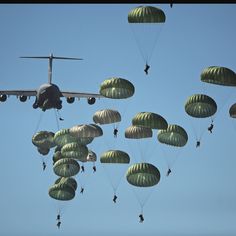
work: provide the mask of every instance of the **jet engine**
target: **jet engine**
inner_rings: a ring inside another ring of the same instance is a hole
[[[5,94],[1,94],[0,96],[0,100],[1,102],[5,102],[7,99],[7,95]]]
[[[22,94],[19,98],[21,102],[25,102],[27,100],[27,96],[23,95]]]
[[[87,101],[89,105],[93,105],[96,101],[96,98],[94,97],[89,97],[87,100]]]
[[[72,104],[75,100],[75,98],[73,97],[67,97],[66,101],[67,99],[67,103]]]

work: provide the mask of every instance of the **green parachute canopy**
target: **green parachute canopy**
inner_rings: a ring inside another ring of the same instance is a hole
[[[63,158],[64,158],[61,152],[61,150],[56,150],[55,148],[54,152],[52,160],[53,158],[53,164],[59,160]]]
[[[112,163],[116,164],[114,163],[121,164],[128,164],[130,162],[130,158],[128,154],[126,152],[119,150],[111,150],[104,152],[100,157],[100,162],[103,163]]]
[[[93,138],[98,137],[103,135],[103,133],[102,128],[95,124],[82,124],[80,125],[76,125],[70,128],[70,132],[74,137],[85,138]]]
[[[57,183],[59,184],[55,184],[50,187],[48,192],[50,197],[57,200],[64,201],[72,200],[75,196],[75,190],[69,185],[65,183]]]
[[[128,182],[132,185],[139,187],[150,187],[156,185],[160,180],[160,173],[158,169],[153,165],[149,163],[136,163],[129,167],[126,174],[126,178]]]
[[[125,137],[130,139],[134,139],[151,138],[153,134],[152,132],[152,129],[147,127],[137,126],[131,125],[133,126],[129,126],[131,127],[126,128],[125,133]]]
[[[216,113],[217,109],[217,105],[215,101],[210,97],[206,95],[202,94],[196,94],[191,96],[187,99],[187,100],[185,104],[185,110],[187,114],[193,117],[198,118],[204,118],[212,116]]]
[[[150,6],[140,6],[131,10],[128,14],[128,22],[131,23],[164,23],[166,18],[165,15],[165,13],[160,9],[156,7]]]
[[[71,158],[76,159],[82,162],[86,162],[87,160],[88,150],[87,146],[76,143],[78,142],[73,142],[71,143],[66,144],[62,147],[61,152],[62,156],[66,158]]]
[[[235,103],[230,107],[229,112],[229,114],[231,118],[236,118],[236,103]]]
[[[47,155],[49,153],[50,149],[49,148],[37,147],[38,152],[42,155]]]
[[[106,80],[101,83],[100,88],[100,94],[104,96],[105,97],[113,99],[123,99],[131,97],[134,94],[135,90],[134,86],[131,82],[127,80],[122,78],[113,77],[111,78]]]
[[[55,146],[54,139],[54,134],[53,132],[45,131],[40,131],[33,135],[32,139],[32,143],[36,146],[43,149],[49,149]]]
[[[188,140],[188,136],[186,131],[180,126],[175,124],[171,124],[173,125],[168,125],[168,128],[164,130],[160,130],[159,129],[157,139],[158,137],[159,142],[165,144],[178,147],[181,147],[185,146]]]
[[[201,76],[201,81],[208,83],[226,86],[236,86],[236,76],[235,72],[229,69],[229,68],[217,66],[212,66],[205,68],[202,72],[200,78]]]
[[[94,137],[77,137],[77,143],[82,145],[86,145],[91,143],[94,139]]]
[[[100,110],[95,112],[93,116],[93,120],[96,124],[100,124],[100,125],[113,123],[120,122],[121,120],[121,116],[119,112],[115,110],[107,109],[103,109],[105,110]]]
[[[96,162],[97,158],[97,157],[96,153],[91,150],[88,150],[87,161],[90,162]]]
[[[64,177],[71,177],[75,175],[79,172],[80,168],[80,167],[79,163],[75,160],[70,158],[64,158],[55,162],[55,164],[53,166],[54,173],[59,176]]]
[[[54,136],[54,141],[56,144],[57,145],[62,147],[64,145],[68,143],[75,142],[77,142],[77,137],[73,136],[70,132],[70,129],[66,128],[68,129],[62,129],[56,132]]]
[[[140,112],[135,115],[135,116],[132,120],[132,125],[137,126],[141,126],[153,129],[166,129],[168,126],[167,121],[161,116],[155,113],[149,112]]]
[[[58,183],[70,185],[68,186],[72,187],[76,192],[77,187],[77,183],[75,179],[71,177],[61,177],[57,179],[54,184],[58,184]]]

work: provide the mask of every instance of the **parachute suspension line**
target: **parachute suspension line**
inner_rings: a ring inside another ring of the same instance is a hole
[[[165,150],[164,151],[164,147],[160,148],[162,149],[163,155],[165,159],[168,169],[172,169],[177,160],[180,155],[181,151],[179,148],[176,147],[176,149],[178,149],[177,152],[177,154],[173,156],[172,160],[169,159],[167,154]],[[174,149],[175,147],[169,147],[170,149]]]
[[[132,155],[132,160],[134,157],[135,162],[138,162],[138,160],[137,160],[133,145],[131,143],[130,145],[130,139],[128,139],[129,141],[127,142],[126,140],[125,144],[127,145],[127,148]]]
[[[139,41],[138,40],[133,27],[130,25],[130,27],[132,31],[133,35],[135,39],[136,43],[138,46],[137,46],[140,53],[142,57],[144,62],[147,62],[146,58],[142,50],[141,51],[141,46]]]
[[[142,139],[144,140],[140,139],[135,139],[136,146],[138,151],[139,151],[140,155],[141,162],[145,162],[149,160],[151,160],[147,157],[152,157],[153,155],[151,154],[153,154],[156,147],[156,145],[153,146],[155,147],[150,148],[151,145],[149,143],[145,143],[147,142],[147,138]]]
[[[153,157],[153,154],[158,152],[156,152],[158,146],[156,142],[154,145],[150,145],[153,147],[151,148],[147,151],[147,156],[151,158],[149,159],[150,161]]]
[[[140,206],[141,210],[142,214],[143,213],[143,209],[146,204],[148,201],[152,193],[153,193],[154,187],[150,187],[153,189],[148,189],[148,191],[149,191],[143,199],[140,198],[138,194],[132,186],[132,190]]]
[[[117,128],[118,129],[120,125],[120,122],[116,122],[114,123],[113,124],[113,129]]]
[[[145,161],[144,154],[145,153],[141,146],[143,145],[139,143],[140,139],[135,139],[136,147],[137,145],[137,150],[139,150],[140,155],[140,159],[142,163],[143,162]]]
[[[114,143],[114,139],[116,139],[111,136],[113,136],[113,132],[110,132],[108,136],[107,136],[103,134],[104,138],[103,139],[103,145],[100,145],[101,148],[104,144],[106,146],[106,150],[107,148],[108,150],[114,148],[112,147]]]
[[[144,205],[140,205],[141,211],[140,213],[143,214],[143,211]]]
[[[156,33],[154,42],[152,47],[151,50],[149,57],[148,56],[147,54],[147,62],[150,62],[154,51],[156,47],[156,45],[160,35],[163,28],[163,26],[161,27],[159,32],[157,31]]]
[[[40,157],[42,166],[45,165],[43,163],[47,164],[46,165],[47,168],[48,162],[48,158],[45,156],[41,154],[40,153]]]
[[[224,99],[222,106],[221,105],[217,112],[217,114],[219,114],[225,106],[229,100],[233,95],[233,90],[230,94],[230,96],[228,96],[228,97]],[[217,116],[216,117],[216,113],[215,116],[214,120],[215,120]]]
[[[231,120],[234,131],[236,131],[236,127],[235,118],[232,119],[231,117]]]
[[[195,128],[193,123],[191,119],[190,118],[190,123],[194,136],[196,141],[200,141],[200,137],[198,137],[198,134],[196,129]]]
[[[161,147],[161,149],[163,153],[164,161],[166,162],[168,169],[170,169],[170,165],[169,161],[167,157],[167,154],[163,147]]]
[[[57,205],[56,203],[57,207],[56,205],[57,211],[57,213],[60,214],[61,217],[63,213],[64,215],[65,207],[66,206],[61,205],[64,203],[57,201]]]
[[[124,175],[120,176],[117,183],[115,184],[117,185],[113,184],[112,188],[113,187],[114,194],[116,194],[118,188],[121,182],[123,176]],[[111,180],[111,182],[112,182],[112,181]]]
[[[144,161],[146,161],[150,160],[150,156],[151,156],[150,152],[154,153],[153,152],[153,151],[155,147],[154,147],[151,149],[150,147],[152,146],[150,142],[152,142],[152,138],[148,138],[144,141],[146,141],[149,143],[145,144],[145,149],[143,149],[143,153],[142,153]]]
[[[105,173],[106,173],[107,179],[109,180],[110,184],[112,187],[114,194],[115,194],[118,187],[119,186],[114,186],[116,185],[112,182],[111,177],[108,172],[108,171],[103,165],[102,163],[103,168]]]
[[[36,128],[34,132],[35,133],[38,131],[40,124],[42,120],[43,114],[45,113],[41,112],[40,113],[39,118],[37,123]]]
[[[173,167],[180,155],[181,151],[178,147],[177,150],[178,148],[177,153],[172,161],[170,161],[170,165],[173,169]]]
[[[199,137],[199,141],[200,141],[207,130],[205,127],[201,132]]]
[[[62,214],[61,209],[59,206],[57,213],[57,214],[61,216],[61,212]]]
[[[134,23],[135,24],[130,24],[130,27],[132,31],[137,45],[144,62],[148,63],[146,64],[150,63],[154,50],[156,46],[157,41],[162,30],[163,26],[164,25],[160,25],[156,26],[155,24],[144,24],[142,23],[141,27],[136,24]],[[154,31],[153,36],[153,41],[150,43],[147,39],[146,41],[148,42],[146,42],[149,46],[148,51],[147,49],[145,54],[145,48],[142,50],[143,45],[142,45],[144,42],[139,41],[138,38],[139,37],[138,32],[136,33],[134,28],[136,27],[136,28],[140,27],[140,28],[143,27],[142,32],[144,38],[146,37],[148,38],[150,31],[151,31],[150,28],[153,27],[152,32],[153,31]],[[155,28],[154,27],[159,28],[157,27],[161,28],[159,30],[155,29]]]
[[[59,113],[58,115],[58,110],[54,109],[55,118],[56,118],[57,129],[59,132],[60,129],[58,120],[60,119],[58,117]]]
[[[86,170],[86,173],[80,173],[81,178],[80,179],[79,181],[78,181],[81,187],[81,188],[85,188],[87,185],[89,179],[90,179],[92,172],[91,170],[88,175],[87,173],[86,175],[87,171]],[[83,179],[85,181],[80,181]],[[85,169],[87,169],[86,167]]]
[[[214,121],[214,117],[212,116],[211,116],[211,121],[212,125]]]
[[[79,178],[77,182],[79,183],[79,184],[81,188],[84,188],[84,185],[80,180]]]
[[[144,205],[143,200],[142,202],[138,195],[133,186],[132,188],[131,186],[132,190],[132,191],[138,202],[142,210]]]

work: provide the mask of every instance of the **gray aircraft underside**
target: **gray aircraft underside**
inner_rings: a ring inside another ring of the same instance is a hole
[[[99,94],[93,93],[87,93],[68,91],[61,91],[56,84],[51,83],[52,79],[52,60],[55,59],[83,60],[78,58],[55,57],[51,53],[49,57],[21,57],[24,58],[49,59],[49,66],[48,83],[42,84],[38,89],[28,90],[0,90],[0,102],[5,102],[9,96],[14,95],[22,102],[25,102],[29,98],[33,96],[35,97],[35,101],[32,108],[40,108],[44,111],[53,108],[58,109],[62,109],[62,102],[61,97],[65,97],[68,103],[73,103],[76,98],[80,99],[85,97],[90,105],[94,104],[97,98],[102,98],[103,96]]]

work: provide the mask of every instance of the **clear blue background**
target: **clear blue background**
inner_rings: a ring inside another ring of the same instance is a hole
[[[146,76],[143,71],[145,63],[142,58],[127,20],[127,13],[138,4],[122,4],[31,4],[0,4],[0,27],[1,31],[0,44],[0,89],[33,89],[47,81],[48,62],[44,60],[19,59],[19,56],[46,56],[53,52],[55,56],[82,57],[84,61],[53,61],[53,80],[61,89],[85,92],[99,92],[99,85],[106,79],[114,76],[127,79],[135,85],[135,93],[132,98],[125,100],[100,99],[92,107],[84,100],[70,104],[63,100],[63,108],[59,113],[66,120],[59,122],[59,128],[69,128],[80,123],[91,123],[94,112],[100,109],[115,108],[121,112],[122,118],[119,128],[119,138],[113,141],[112,126],[104,127],[104,135],[93,142],[89,147],[98,154],[110,148],[116,148],[129,152],[132,163],[139,160],[140,150],[132,151],[124,136],[125,129],[131,125],[132,116],[141,111],[148,111],[160,114],[171,124],[178,124],[185,128],[189,136],[188,143],[181,151],[169,177],[165,176],[167,168],[167,162],[163,153],[164,148],[157,140],[155,131],[149,147],[153,154],[144,158],[157,166],[161,173],[161,180],[144,206],[145,223],[139,224],[140,205],[124,177],[118,188],[118,204],[112,203],[113,191],[99,159],[96,163],[97,172],[93,175],[91,162],[85,165],[88,178],[79,173],[75,178],[79,181],[86,181],[86,188],[83,196],[79,192],[79,187],[74,200],[63,204],[61,230],[56,227],[57,202],[49,197],[48,189],[57,178],[53,172],[52,165],[53,149],[47,156],[47,169],[42,172],[42,158],[30,140],[36,131],[45,130],[58,131],[54,110],[44,112],[32,109],[33,97],[24,104],[12,96],[4,103],[0,104],[1,160],[0,235],[10,236],[53,235],[73,236],[78,235],[104,236],[113,235],[145,235],[176,236],[235,235],[236,195],[235,148],[236,128],[235,121],[229,117],[228,109],[236,101],[233,88],[203,84],[200,80],[201,71],[208,66],[216,65],[235,69],[235,39],[236,5],[224,4],[174,4],[173,8],[166,4],[158,6],[166,13],[166,22],[158,39],[151,62],[150,74]],[[201,147],[196,149],[193,128],[200,124],[200,129],[205,129],[211,120],[202,121],[194,120],[185,113],[184,106],[186,99],[194,93],[205,93],[213,97],[218,105],[213,135],[206,131],[203,137]],[[169,152],[175,159],[175,152]]]

